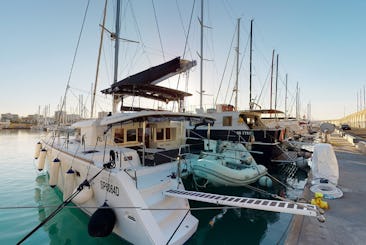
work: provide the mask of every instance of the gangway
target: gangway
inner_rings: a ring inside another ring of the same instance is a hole
[[[324,222],[325,219],[318,207],[314,205],[304,203],[300,203],[289,201],[281,201],[264,199],[250,198],[246,197],[230,196],[200,192],[181,190],[169,190],[164,193],[167,197],[168,196],[178,197],[202,202],[210,203],[220,205],[261,210],[286,213],[298,215],[311,216],[317,217],[320,222]]]

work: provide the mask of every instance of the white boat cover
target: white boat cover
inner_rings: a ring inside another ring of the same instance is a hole
[[[314,146],[314,150],[312,158],[312,169],[313,179],[316,180],[323,178],[328,180],[331,183],[337,186],[339,177],[339,172],[337,159],[334,152],[333,147],[329,144],[323,143],[319,143]]]

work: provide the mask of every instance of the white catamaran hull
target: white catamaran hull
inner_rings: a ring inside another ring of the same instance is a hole
[[[51,164],[52,160],[56,158],[60,159],[57,187],[64,193],[67,184],[65,174],[71,167],[74,171],[73,188],[75,189],[85,180],[97,175],[90,183],[93,194],[91,198],[82,204],[77,204],[84,212],[91,216],[106,201],[116,214],[116,221],[113,232],[126,240],[135,244],[182,244],[190,238],[197,229],[198,221],[189,211],[189,204],[187,199],[168,197],[164,196],[162,192],[172,189],[185,190],[179,179],[171,174],[177,170],[176,163],[168,163],[150,168],[144,167],[126,167],[129,158],[133,160],[138,157],[135,151],[131,150],[118,153],[125,158],[116,163],[116,168],[103,170],[103,149],[94,148],[99,152],[84,154],[79,151],[72,151],[69,147],[68,151],[62,150],[56,146],[47,145],[43,142],[47,149],[47,164]],[[91,160],[89,155],[98,160]],[[110,151],[107,147],[106,152]]]

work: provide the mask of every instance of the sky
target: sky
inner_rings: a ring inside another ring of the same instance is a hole
[[[268,0],[255,1],[243,0],[204,0],[204,14],[203,57],[203,104],[206,109],[216,103],[234,103],[234,88],[236,72],[237,22],[240,17],[238,109],[248,109],[249,99],[249,42],[250,22],[253,18],[252,98],[264,108],[269,108],[271,95],[270,81],[272,50],[275,50],[275,61],[278,54],[277,108],[284,111],[286,102],[288,113],[295,115],[296,86],[299,86],[300,114],[307,115],[307,108],[311,107],[311,120],[338,119],[365,107],[365,96],[364,91],[366,83],[364,68],[366,62],[365,1],[359,0],[348,1],[334,0],[280,0],[276,1]],[[45,112],[44,108],[49,107],[51,114],[59,108],[68,83],[66,107],[69,113],[80,113],[80,104],[87,115],[90,111],[90,96],[95,78],[104,0],[66,0],[60,1],[38,0],[1,1],[0,16],[0,28],[2,35],[0,39],[0,113],[11,113],[23,116]],[[190,111],[199,106],[200,68],[200,30],[201,0],[122,0],[121,37],[140,42],[136,43],[120,41],[118,77],[121,79],[179,56],[185,59],[197,61],[197,65],[187,75],[165,81],[160,85],[187,91],[193,95],[187,99],[186,106]],[[96,110],[111,110],[111,99],[98,92],[111,85],[113,78],[113,41],[105,32],[98,80]],[[105,28],[114,31],[115,1],[109,0]],[[276,69],[276,61],[273,72],[272,103],[274,108]],[[140,104],[149,103],[131,97],[129,102]],[[173,107],[152,103],[167,109]],[[288,77],[286,99],[286,73]],[[82,27],[85,12],[85,23]]]

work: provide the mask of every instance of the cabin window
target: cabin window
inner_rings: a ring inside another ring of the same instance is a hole
[[[166,128],[166,140],[170,140],[171,138],[171,128]]]
[[[156,131],[156,140],[164,140],[164,128],[157,128]]]
[[[232,117],[230,116],[224,116],[223,119],[223,126],[232,126]]]
[[[169,139],[167,135],[167,139],[171,140],[175,140],[177,137],[177,128],[167,128],[168,131],[169,129]]]
[[[124,129],[122,128],[116,128],[114,132],[114,142],[117,143],[124,143]]]
[[[127,142],[132,142],[130,141],[134,142],[138,140],[137,139],[136,129],[128,129],[127,132]]]
[[[138,128],[138,142],[143,142],[143,128]]]
[[[247,124],[251,129],[254,125],[255,127],[255,122],[254,118],[247,118]]]

